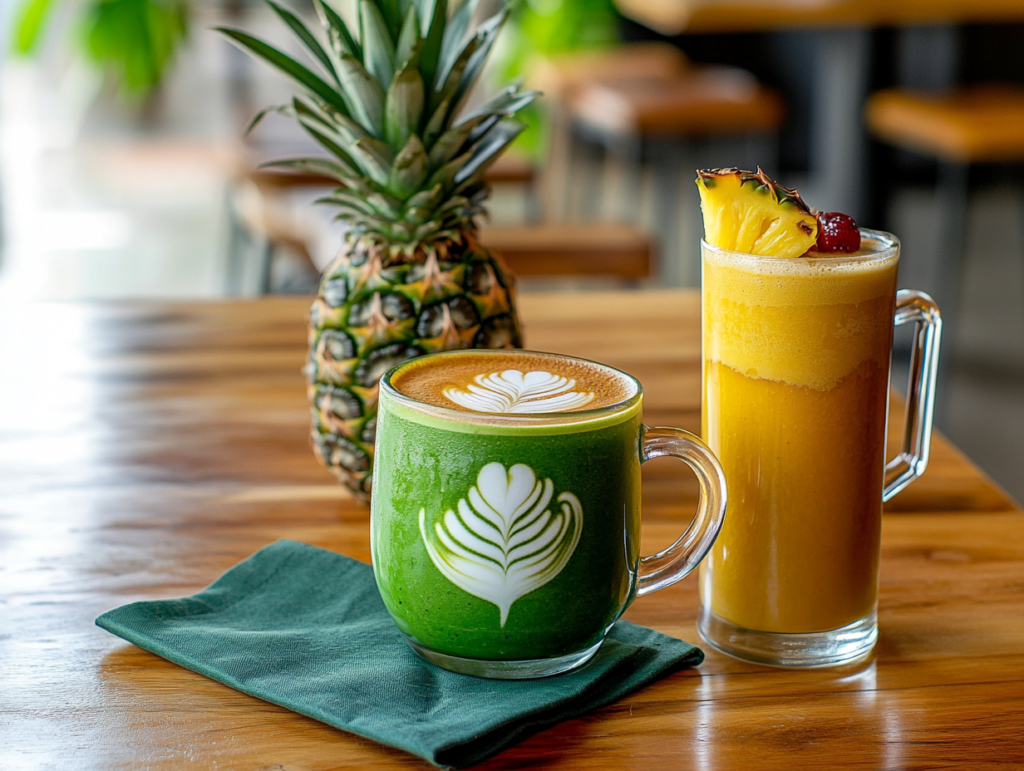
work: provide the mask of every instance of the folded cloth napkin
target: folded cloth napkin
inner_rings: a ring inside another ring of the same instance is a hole
[[[416,754],[439,766],[465,767],[479,762],[544,728],[602,707],[675,670],[699,664],[704,658],[700,649],[649,629],[620,621],[589,665],[565,675],[536,680],[494,681],[452,673],[424,662],[406,645],[380,599],[370,565],[295,541],[279,541],[255,553],[201,592],[191,597],[133,603],[107,612],[95,621],[100,627],[162,657],[241,691],[337,727]]]

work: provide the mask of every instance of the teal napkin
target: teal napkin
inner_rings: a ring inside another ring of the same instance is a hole
[[[582,669],[560,676],[528,681],[496,681],[455,674],[424,662],[406,645],[380,599],[370,565],[295,541],[279,541],[255,553],[198,594],[183,598],[132,603],[101,615],[95,622],[100,627],[162,657],[236,689],[337,727],[416,754],[439,766],[466,768],[553,724],[594,711],[675,670],[702,662],[701,650],[650,629],[619,621],[593,660]]]

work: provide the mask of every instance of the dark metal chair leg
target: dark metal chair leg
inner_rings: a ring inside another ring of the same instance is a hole
[[[240,294],[242,254],[247,234],[245,229],[240,221],[236,207],[236,189],[233,183],[229,183],[225,192],[225,209],[228,228],[223,289],[226,296],[235,296]]]
[[[650,143],[651,160],[655,181],[655,199],[654,203],[655,229],[658,240],[659,265],[657,275],[661,282],[671,285],[677,285],[682,280],[678,245],[680,209],[680,142],[671,138]]]
[[[948,420],[950,382],[956,359],[956,341],[961,311],[965,256],[967,246],[966,231],[969,197],[969,164],[940,160],[938,168],[937,194],[941,236],[938,259],[938,270],[933,291],[944,321],[943,348],[941,352],[935,416],[940,428]]]

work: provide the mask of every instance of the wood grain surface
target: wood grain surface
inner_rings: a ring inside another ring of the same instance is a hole
[[[247,769],[430,768],[424,762],[250,697],[149,654],[93,626],[96,615],[129,601],[192,594],[262,546],[281,538],[297,539],[368,561],[368,514],[329,480],[306,446],[307,412],[302,378],[307,300],[301,298],[187,305],[0,307],[0,769]],[[928,474],[893,501],[884,520],[879,646],[870,661],[850,669],[799,672],[748,665],[709,651],[702,667],[679,673],[592,715],[558,725],[501,754],[483,768],[651,769],[882,768],[1022,768],[1024,758],[1024,518],[1014,503],[947,442],[938,439]],[[636,374],[645,385],[647,422],[696,429],[699,422],[699,323],[697,295],[686,291],[607,294],[534,294],[521,297],[529,346],[599,359]],[[665,547],[681,529],[694,503],[694,485],[671,460],[645,465],[643,551]],[[634,604],[626,618],[697,643],[695,576]]]
[[[705,33],[750,32],[778,29],[855,26],[868,27],[905,25],[1017,22],[1024,20],[1024,3],[1016,0],[614,0],[622,13],[668,36],[685,32]]]

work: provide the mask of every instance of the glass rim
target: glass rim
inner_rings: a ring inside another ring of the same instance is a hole
[[[408,408],[429,416],[449,422],[470,426],[510,428],[508,427],[538,428],[544,426],[573,426],[589,423],[630,411],[642,401],[643,387],[637,378],[613,366],[588,359],[564,354],[526,349],[457,349],[430,353],[401,362],[387,371],[380,379],[381,398],[386,394],[388,398]],[[449,408],[427,403],[401,393],[392,383],[393,378],[404,369],[418,363],[422,365],[423,359],[460,356],[477,355],[543,356],[570,360],[598,367],[626,378],[635,385],[636,391],[629,398],[607,405],[585,410],[561,411],[537,414],[483,413]]]
[[[888,232],[865,228],[858,228],[862,238],[879,242],[883,247],[867,254],[856,255],[840,253],[833,253],[819,257],[783,257],[771,255],[757,255],[725,249],[711,245],[702,238],[700,242],[702,250],[730,257],[734,256],[758,261],[815,265],[830,264],[834,265],[866,263],[887,260],[900,251],[901,244],[898,237]]]

